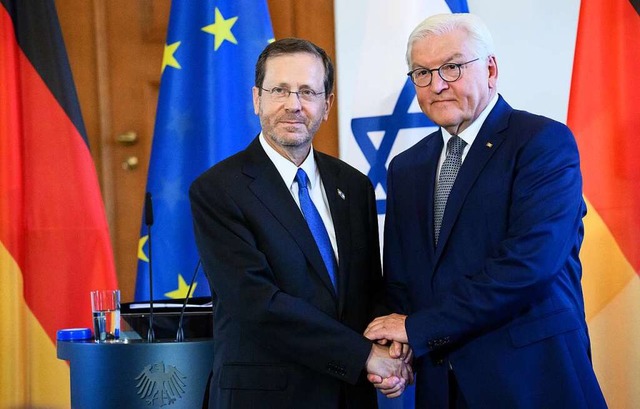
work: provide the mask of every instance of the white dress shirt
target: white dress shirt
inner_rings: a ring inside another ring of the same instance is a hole
[[[475,140],[479,132],[479,131],[487,117],[498,101],[498,95],[497,92],[487,106],[470,126],[458,135],[462,139],[466,142],[465,146],[462,153],[462,163],[463,163],[471,146]],[[446,157],[447,149],[447,144],[452,135],[445,129],[441,127],[441,130],[444,144],[439,161],[436,181],[439,180],[439,176],[442,165]]]
[[[332,219],[323,183],[313,155],[313,148],[312,146],[307,157],[300,166],[306,173],[309,179],[308,188],[311,199],[316,207],[322,219],[329,236],[336,260],[338,260],[337,243],[334,225]],[[298,167],[292,162],[280,154],[267,143],[262,132],[259,137],[260,144],[280,174],[285,184],[289,189],[291,194],[297,205],[300,208],[298,193],[298,185],[295,179]]]

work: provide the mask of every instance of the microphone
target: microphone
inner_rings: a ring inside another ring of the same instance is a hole
[[[187,302],[191,294],[192,288],[195,282],[198,270],[201,265],[201,259],[199,259],[194,271],[188,290],[187,294],[183,303],[181,311],[179,318],[179,322],[176,337],[176,342],[184,342],[183,320],[185,313]]]
[[[145,197],[145,223],[149,228],[153,225],[154,221],[153,209],[152,202],[152,196],[150,192],[146,192]]]
[[[145,197],[145,202],[144,206],[145,212],[145,223],[148,229],[148,242],[149,264],[149,295],[150,299],[149,304],[149,325],[147,337],[147,342],[151,343],[155,341],[155,335],[153,327],[153,289],[152,266],[152,226],[154,222],[152,202],[152,196],[150,192],[146,192]]]

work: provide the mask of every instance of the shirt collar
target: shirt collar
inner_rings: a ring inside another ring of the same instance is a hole
[[[466,142],[468,148],[471,146],[478,134],[484,122],[493,108],[496,104],[498,100],[498,94],[496,93],[489,103],[472,124],[462,132],[458,136]],[[447,146],[448,141],[452,136],[447,130],[441,127],[442,134],[444,142],[444,146]]]
[[[259,141],[266,154],[275,166],[288,188],[291,188],[295,180],[298,167],[292,162],[285,158],[266,142],[265,136],[261,133],[259,137]],[[309,179],[309,190],[313,189],[319,181],[319,174],[314,156],[313,146],[311,146],[310,151],[306,158],[300,166],[306,173]]]

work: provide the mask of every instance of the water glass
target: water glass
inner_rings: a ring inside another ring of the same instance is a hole
[[[91,292],[91,300],[95,342],[105,342],[119,339],[120,335],[120,290],[97,290]]]

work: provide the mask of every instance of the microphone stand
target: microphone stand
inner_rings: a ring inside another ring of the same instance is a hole
[[[183,320],[185,313],[187,302],[191,294],[192,288],[195,282],[196,277],[198,270],[201,265],[201,259],[199,259],[193,274],[188,290],[187,294],[183,303],[179,319],[179,323],[177,332],[176,337],[176,342],[184,342]]]
[[[147,337],[147,342],[151,343],[155,341],[155,335],[153,325],[153,297],[152,254],[152,233],[151,233],[153,222],[153,215],[152,198],[151,193],[147,192],[145,196],[145,223],[148,229],[149,267],[149,295],[150,299],[149,304],[149,327]]]

